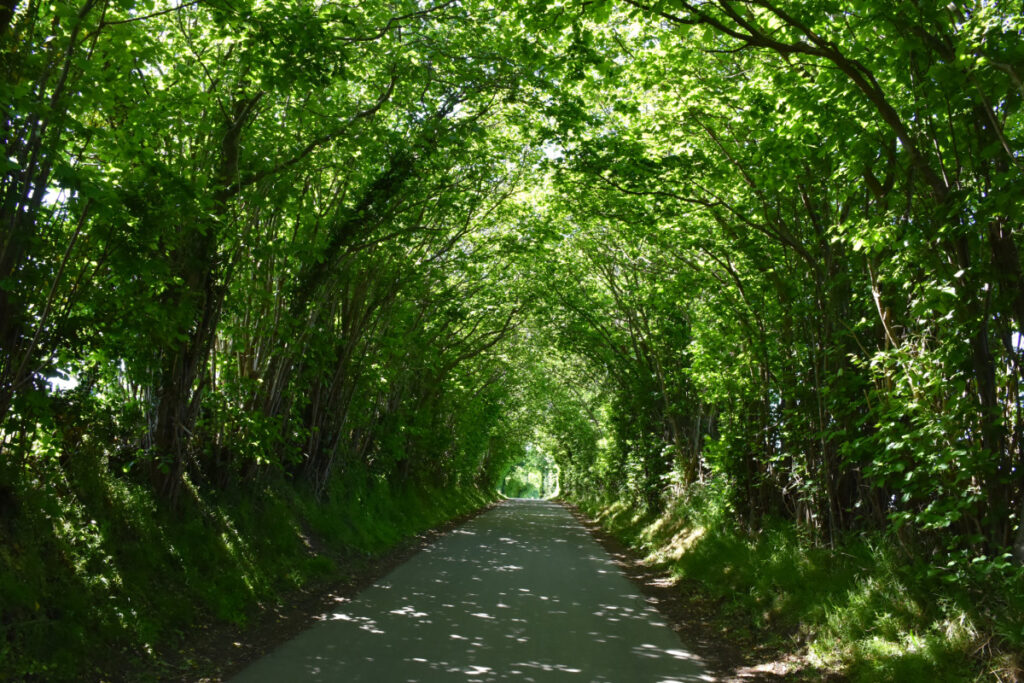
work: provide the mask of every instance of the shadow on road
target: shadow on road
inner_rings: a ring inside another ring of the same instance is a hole
[[[607,554],[565,509],[553,502],[516,500],[504,503],[439,540],[353,600],[340,602],[317,625],[244,670],[234,681],[330,680],[419,681],[455,680],[466,681],[711,681],[697,657],[686,650],[658,613],[623,576]]]

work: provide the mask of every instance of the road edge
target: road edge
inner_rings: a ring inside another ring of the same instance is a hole
[[[800,676],[786,675],[782,672],[760,667],[746,646],[723,633],[718,603],[686,588],[663,571],[645,564],[642,557],[635,551],[627,546],[570,502],[560,499],[555,501],[567,509],[611,557],[614,563],[666,620],[685,648],[698,656],[715,680],[724,683],[765,683],[799,680]]]
[[[205,624],[197,629],[193,647],[166,657],[166,671],[156,676],[157,680],[202,683],[214,683],[227,680],[252,663],[317,623],[318,618],[339,602],[349,600],[407,561],[441,537],[500,504],[497,500],[409,538],[382,554],[349,559],[339,570],[350,574],[344,580],[310,586],[281,596],[279,603],[262,608],[244,628],[228,624]]]

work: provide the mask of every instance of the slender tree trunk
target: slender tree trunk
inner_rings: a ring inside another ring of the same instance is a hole
[[[0,178],[0,281],[17,281],[20,269],[31,268],[26,251],[40,228],[37,222],[55,161],[63,152],[63,122],[67,113],[67,93],[74,88],[73,67],[80,36],[86,22],[96,5],[98,0],[84,0],[67,35],[67,42],[59,56],[54,55],[58,68],[31,75],[38,78],[37,94],[44,113],[24,117],[27,123],[15,127],[5,114],[0,140],[6,155],[16,159],[18,166]],[[6,420],[17,394],[27,386],[36,367],[34,341],[31,327],[46,321],[28,319],[26,312],[28,292],[11,291],[6,287],[0,287],[0,425]],[[18,0],[4,0],[0,7],[0,40],[4,39]],[[16,74],[3,73],[2,77],[14,77]]]
[[[239,147],[242,131],[250,120],[259,96],[236,99],[231,118],[227,120],[220,150],[220,163],[214,189],[212,218],[189,227],[192,239],[186,242],[173,257],[183,284],[176,304],[195,310],[193,320],[183,341],[166,352],[156,412],[157,420],[153,440],[155,451],[152,473],[156,489],[172,505],[176,504],[185,471],[190,442],[202,404],[202,397],[208,375],[205,371],[214,341],[226,290],[217,262],[218,238],[230,218],[228,199],[233,194],[229,190],[238,174]]]

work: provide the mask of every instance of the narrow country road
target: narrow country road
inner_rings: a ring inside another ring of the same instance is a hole
[[[349,602],[341,603],[318,624],[247,668],[233,680],[238,682],[323,681],[580,681],[609,681],[629,683],[713,680],[663,620],[566,509],[554,502],[509,500],[448,534]]]

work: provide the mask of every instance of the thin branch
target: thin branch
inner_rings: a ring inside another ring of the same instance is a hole
[[[386,24],[376,33],[369,36],[364,36],[352,38],[342,38],[341,41],[350,43],[361,42],[371,42],[380,39],[390,31],[395,25],[408,19],[424,17],[440,11],[457,4],[457,0],[448,0],[448,1],[427,9],[390,18]]]
[[[298,163],[307,157],[318,148],[340,136],[359,120],[372,117],[390,98],[397,83],[397,76],[393,74],[391,80],[386,89],[372,106],[357,113],[347,120],[342,127],[321,135],[311,141],[300,150],[288,159],[268,168],[248,174],[232,184],[224,188],[223,193],[224,198],[232,197],[242,190],[268,177],[276,174]]]
[[[685,203],[697,205],[707,208],[713,208],[721,205],[720,201],[713,202],[695,197],[682,195],[664,190],[632,190],[625,187],[611,179],[600,174],[595,174],[594,177],[607,184],[620,193],[633,196],[643,196],[664,197]]]
[[[203,3],[206,0],[193,0],[193,1],[146,15],[127,19],[110,21],[102,20],[98,28],[101,29],[107,26],[127,24],[139,21],[143,21],[174,12]]]

